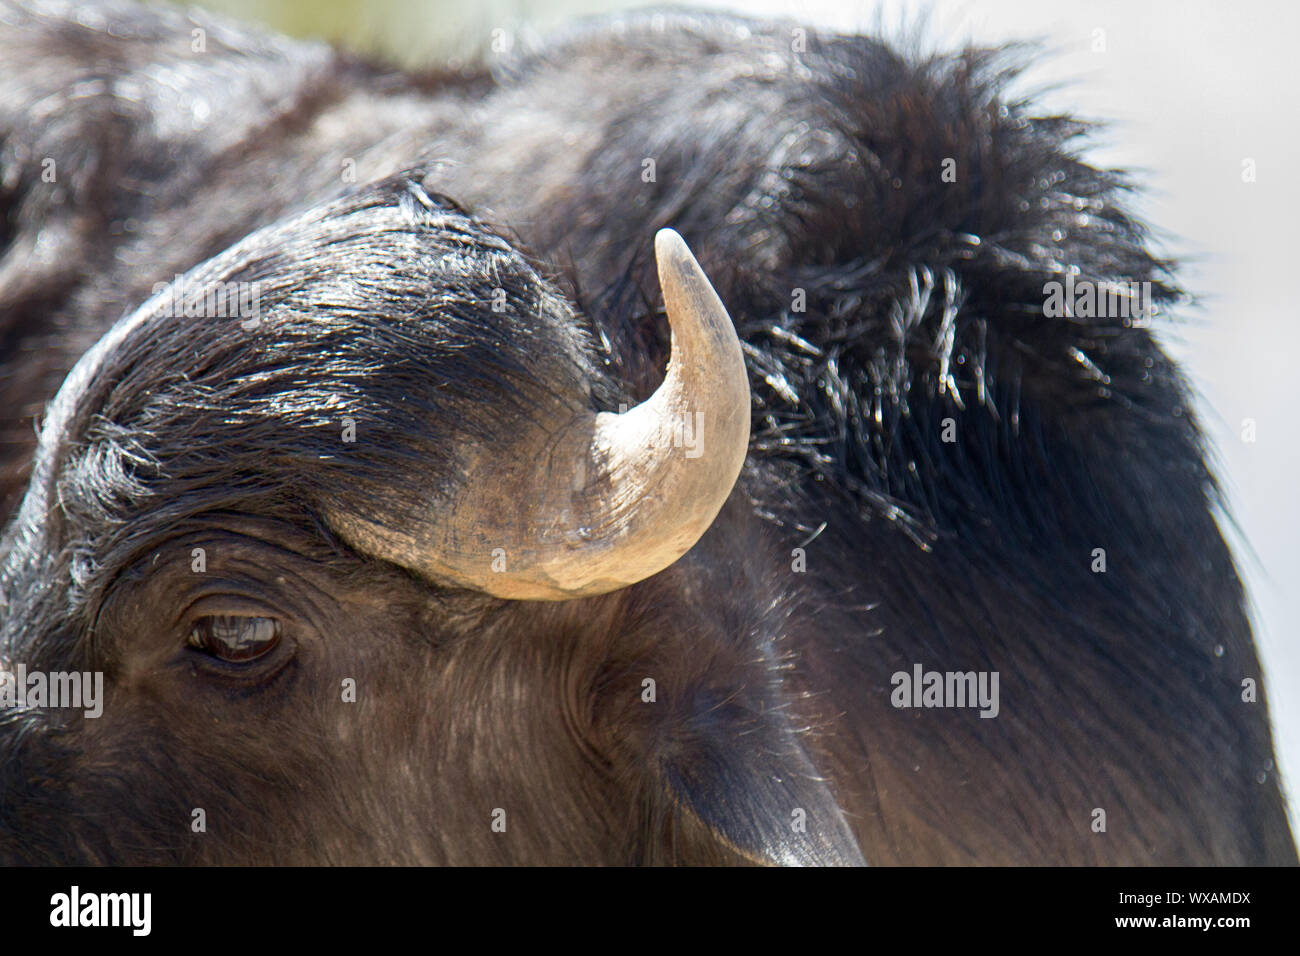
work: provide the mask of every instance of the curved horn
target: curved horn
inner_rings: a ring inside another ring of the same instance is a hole
[[[728,313],[681,236],[666,228],[655,239],[658,272],[671,328],[671,355],[664,381],[646,402],[620,414],[583,411],[545,439],[545,446],[521,460],[502,461],[500,449],[480,449],[452,499],[436,506],[437,521],[422,529],[392,529],[346,514],[331,515],[331,522],[354,546],[439,580],[509,599],[562,600],[605,593],[631,585],[672,565],[704,534],[727,499],[746,458],[750,428],[750,396],[742,350]]]

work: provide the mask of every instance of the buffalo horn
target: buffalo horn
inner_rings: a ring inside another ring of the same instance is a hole
[[[348,515],[331,515],[332,523],[354,546],[442,582],[513,600],[562,600],[607,593],[641,581],[672,565],[706,532],[727,499],[746,458],[750,426],[748,380],[741,347],[729,315],[686,243],[674,230],[663,229],[655,239],[658,272],[671,330],[671,353],[664,381],[647,401],[620,414],[582,410],[522,454],[503,462],[499,450],[484,449],[471,456],[462,485],[449,500],[439,502],[422,528],[392,528]]]

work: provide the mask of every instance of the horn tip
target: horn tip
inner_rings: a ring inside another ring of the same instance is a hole
[[[670,262],[694,262],[694,257],[689,247],[681,235],[672,228],[662,228],[655,235],[655,250],[657,260],[662,264]]]

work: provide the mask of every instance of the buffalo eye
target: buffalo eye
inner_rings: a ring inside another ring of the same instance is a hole
[[[200,618],[194,624],[188,639],[191,646],[224,661],[240,663],[257,659],[275,647],[281,636],[281,623],[275,618],[231,615],[213,615]]]

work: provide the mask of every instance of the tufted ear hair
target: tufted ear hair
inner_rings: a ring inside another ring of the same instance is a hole
[[[726,698],[705,693],[695,694],[690,706],[691,716],[662,752],[656,771],[671,821],[662,821],[662,829],[672,835],[662,846],[667,857],[646,862],[668,863],[683,860],[707,864],[808,865],[865,866],[866,860],[826,779],[819,773],[805,746],[807,738],[790,727],[786,709],[755,698],[761,693],[748,688]]]
[[[783,753],[763,750],[757,740],[747,742],[744,751],[715,743],[676,760],[665,768],[666,787],[679,809],[682,838],[693,845],[712,842],[718,862],[789,866],[866,866],[865,859],[826,781],[821,779],[801,747]]]

